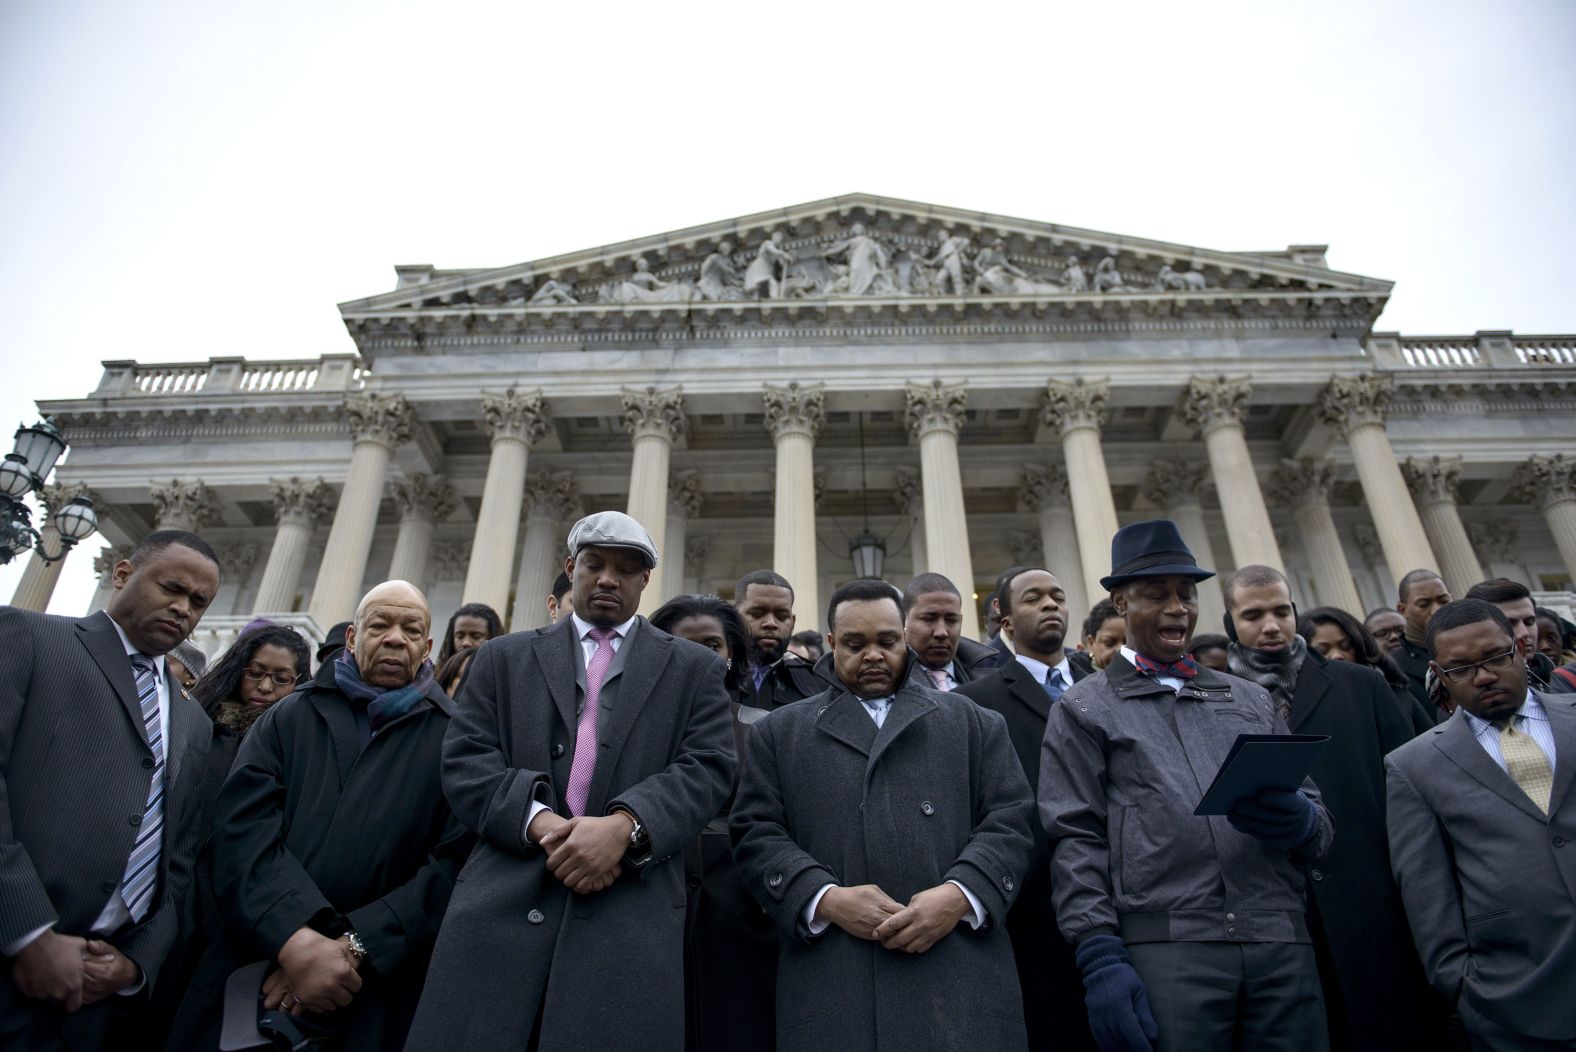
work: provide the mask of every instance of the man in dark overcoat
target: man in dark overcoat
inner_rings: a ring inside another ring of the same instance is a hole
[[[686,896],[681,853],[719,810],[731,788],[734,768],[733,734],[722,659],[710,650],[656,629],[635,613],[659,554],[646,531],[626,514],[600,511],[577,522],[568,535],[574,613],[552,627],[494,638],[476,653],[444,751],[443,786],[458,815],[480,837],[450,904],[407,1048],[425,1050],[584,1052],[594,1049],[680,1050],[684,1042],[683,944]]]
[[[1006,579],[998,600],[1003,611],[1002,631],[1015,646],[1016,658],[988,675],[960,686],[956,692],[1004,716],[1012,744],[1033,793],[1038,791],[1041,752],[1049,709],[1071,685],[1094,673],[1090,666],[1073,661],[1064,644],[1069,618],[1064,590],[1055,576],[1043,568],[1020,569]],[[1034,847],[1020,893],[1006,919],[1025,1000],[1025,1018],[1030,1049],[1094,1049],[1082,996],[1082,979],[1069,944],[1059,937],[1050,880],[1050,851],[1042,826],[1033,822]]]
[[[380,583],[361,600],[343,652],[322,666],[311,684],[267,708],[247,732],[215,805],[215,826],[210,843],[215,889],[224,922],[222,935],[205,953],[175,1021],[168,1046],[172,1052],[218,1048],[228,980],[238,970],[260,960],[270,962],[261,983],[257,1026],[263,1037],[294,1043],[317,1037],[333,1050],[382,1050],[402,1044],[425,973],[427,959],[458,869],[472,842],[443,799],[438,767],[451,704],[432,678],[427,600],[408,582]]]
[[[860,580],[837,589],[826,616],[840,685],[805,701],[776,711],[753,725],[731,829],[741,877],[776,923],[781,943],[777,995],[778,1050],[1025,1049],[1021,994],[1004,920],[1021,883],[1031,847],[1032,798],[1000,716],[963,698],[923,686],[911,675],[896,591],[882,581]]]
[[[1384,755],[1409,741],[1413,733],[1381,674],[1349,662],[1327,660],[1295,633],[1296,615],[1286,577],[1269,566],[1251,565],[1240,568],[1227,582],[1224,593],[1233,639],[1228,648],[1231,673],[1263,685],[1281,708],[1291,733],[1330,736],[1310,771],[1339,832],[1325,856],[1309,867],[1309,928],[1318,959],[1332,1049],[1385,1050],[1442,1044],[1445,1007],[1431,991],[1412,941],[1400,895],[1390,872],[1385,815]]]

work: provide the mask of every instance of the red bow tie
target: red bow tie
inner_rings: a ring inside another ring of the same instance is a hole
[[[1198,666],[1194,659],[1185,655],[1176,662],[1168,663],[1159,663],[1141,654],[1135,654],[1134,666],[1139,673],[1156,678],[1167,676],[1185,679],[1194,678],[1199,672]]]

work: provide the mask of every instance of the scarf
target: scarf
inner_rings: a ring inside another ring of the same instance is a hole
[[[431,660],[424,660],[412,683],[396,688],[381,688],[366,684],[362,679],[352,653],[347,649],[336,659],[334,672],[336,685],[352,702],[366,707],[372,733],[376,734],[381,728],[411,711],[424,697],[427,687],[433,682],[434,672]]]
[[[1264,687],[1276,702],[1282,719],[1289,718],[1296,679],[1308,653],[1306,641],[1299,635],[1293,634],[1287,647],[1280,651],[1271,652],[1248,647],[1232,641],[1228,646],[1228,663],[1231,673]]]
[[[238,737],[244,736],[251,726],[267,709],[242,702],[224,701],[219,703],[213,714],[214,723],[231,731]]]

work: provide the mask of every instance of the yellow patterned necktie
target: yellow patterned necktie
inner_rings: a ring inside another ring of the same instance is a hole
[[[1548,815],[1553,784],[1552,768],[1548,757],[1530,735],[1520,732],[1515,725],[1525,717],[1518,715],[1496,722],[1499,728],[1499,745],[1510,777],[1545,815]]]

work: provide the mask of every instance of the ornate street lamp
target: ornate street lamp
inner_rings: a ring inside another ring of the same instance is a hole
[[[74,498],[56,510],[50,520],[60,535],[60,550],[52,555],[43,549],[41,535],[32,527],[30,512],[22,499],[29,493],[40,491],[67,446],[57,429],[45,419],[31,427],[20,427],[15,434],[15,448],[0,464],[0,566],[32,548],[44,563],[58,562],[76,545],[97,530],[96,516],[90,500],[85,497]]]

